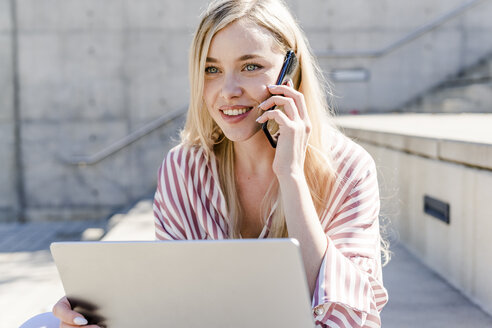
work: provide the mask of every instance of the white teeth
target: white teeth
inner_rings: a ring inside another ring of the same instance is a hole
[[[249,110],[249,108],[241,108],[243,109],[238,109],[224,110],[223,113],[229,116],[235,116],[243,114]]]

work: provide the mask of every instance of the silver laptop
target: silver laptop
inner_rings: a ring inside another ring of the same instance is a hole
[[[287,328],[314,327],[307,284],[298,242],[294,239],[245,239],[247,240],[147,242],[69,242],[52,243],[51,250],[67,296],[76,310],[85,314],[88,319],[109,328],[160,327],[183,328],[187,327],[218,328],[267,328],[280,327]]]

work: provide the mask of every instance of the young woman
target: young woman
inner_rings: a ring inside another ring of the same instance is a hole
[[[157,238],[162,240],[290,237],[299,240],[312,301],[313,315],[318,327],[380,327],[379,313],[387,301],[387,293],[382,284],[380,236],[378,219],[379,199],[375,165],[368,153],[337,131],[331,122],[321,75],[304,35],[282,0],[220,0],[212,3],[205,12],[195,35],[190,52],[190,103],[186,124],[181,135],[181,143],[170,151],[160,169],[154,208]],[[69,302],[64,298],[55,305],[53,313],[62,321],[61,327],[71,327],[87,323],[80,314],[71,311]],[[283,85],[274,86],[287,50],[292,50],[298,58],[298,69],[292,78]],[[261,127],[267,121],[277,140],[277,148],[272,148]]]

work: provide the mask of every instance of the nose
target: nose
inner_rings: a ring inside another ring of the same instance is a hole
[[[224,77],[220,95],[225,99],[230,99],[234,98],[239,97],[242,95],[243,91],[240,80],[236,75],[231,73],[232,74],[226,74]]]

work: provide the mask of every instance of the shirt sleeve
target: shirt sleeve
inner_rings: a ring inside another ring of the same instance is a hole
[[[346,171],[353,177],[344,176],[346,183],[341,185],[337,188],[332,201],[336,210],[327,214],[320,220],[326,233],[328,244],[321,266],[312,300],[313,314],[318,327],[381,327],[379,312],[388,301],[388,295],[382,283],[379,223],[378,218],[380,205],[376,170],[374,162],[369,154],[365,153],[364,160],[354,162],[353,167]],[[353,178],[354,173],[358,178]]]
[[[153,211],[154,215],[155,233],[156,239],[161,240],[182,240],[187,239],[186,223],[183,220],[183,214],[185,209],[183,203],[183,196],[186,192],[183,187],[182,179],[179,173],[179,168],[175,162],[175,154],[171,149],[159,169],[158,174],[157,188],[154,196]]]

